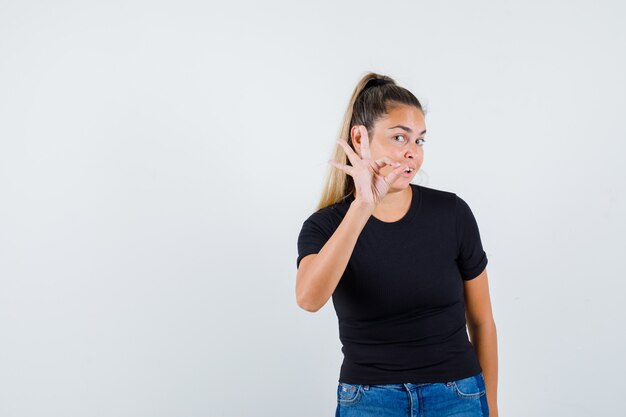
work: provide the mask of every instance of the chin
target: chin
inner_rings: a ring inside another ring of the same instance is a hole
[[[410,184],[413,179],[414,178],[402,178],[400,179],[395,181],[390,187],[389,192],[394,192],[401,191],[411,186],[410,185]]]

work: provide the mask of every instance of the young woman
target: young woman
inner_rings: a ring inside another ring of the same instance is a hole
[[[422,165],[424,154],[425,117],[421,105],[414,95],[387,76],[369,73],[359,81],[350,100],[323,194],[317,210],[304,222],[298,238],[296,297],[299,307],[311,312],[318,311],[332,297],[338,320],[344,358],[337,388],[337,416],[459,416],[497,416],[497,352],[496,329],[492,315],[486,270],[487,258],[482,246],[477,223],[468,204],[454,193],[412,184],[411,180]]]

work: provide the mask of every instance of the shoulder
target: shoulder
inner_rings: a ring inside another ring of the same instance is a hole
[[[442,219],[446,221],[453,221],[460,225],[468,222],[472,222],[474,218],[473,212],[466,200],[455,192],[427,187],[419,185],[417,187],[420,194],[420,208],[422,215],[426,215],[430,216],[434,219]]]
[[[459,207],[463,208],[463,206],[468,207],[468,205],[464,199],[456,193],[451,191],[442,190],[419,185],[411,184],[417,188],[425,199],[430,202],[444,202],[449,204],[453,204],[458,209]]]
[[[457,196],[454,192],[413,184],[414,190],[419,192],[422,208],[430,208],[438,211],[442,210],[451,211],[455,211]]]
[[[422,194],[431,198],[448,199],[453,199],[456,194],[452,192],[433,188],[421,185],[413,184],[412,185],[415,189],[419,190]]]
[[[312,213],[304,222],[303,226],[315,226],[326,229],[331,229],[339,225],[345,216],[349,208],[350,201],[343,201],[320,209]]]

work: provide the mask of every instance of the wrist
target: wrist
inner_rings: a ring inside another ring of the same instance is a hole
[[[371,215],[373,212],[376,206],[376,204],[372,202],[361,200],[360,198],[356,198],[351,202],[350,206],[362,212],[366,212]]]

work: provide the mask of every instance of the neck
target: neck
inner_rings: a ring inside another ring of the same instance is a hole
[[[388,192],[386,196],[381,200],[378,206],[381,209],[385,211],[388,210],[392,210],[404,207],[406,205],[407,201],[411,199],[412,194],[412,190],[410,185],[403,190],[392,191]]]

